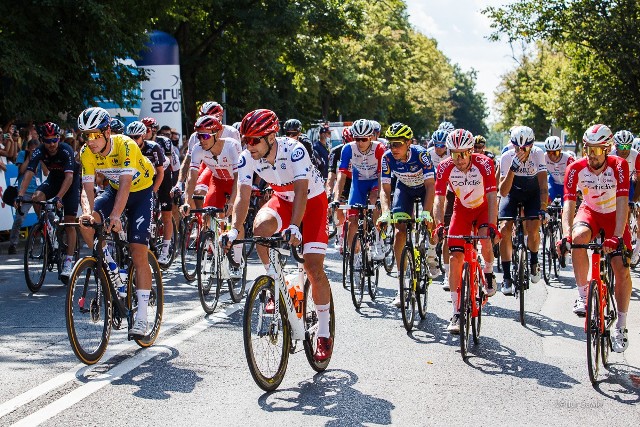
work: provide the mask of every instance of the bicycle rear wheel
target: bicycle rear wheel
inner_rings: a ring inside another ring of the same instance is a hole
[[[305,329],[307,332],[306,337],[303,343],[306,357],[311,367],[317,372],[322,372],[329,366],[330,358],[321,362],[315,360],[314,355],[317,345],[317,341],[318,319],[316,311],[316,306],[312,294],[312,289],[309,280],[306,280],[304,288],[304,312]],[[335,320],[333,299],[331,296],[330,303],[330,336],[335,344]]]
[[[562,239],[560,225],[556,223],[553,229],[552,238],[550,244],[550,249],[552,257],[553,263],[553,268],[554,274],[556,279],[559,279],[559,265],[560,263],[559,256],[556,250],[556,243]]]
[[[462,275],[462,281],[459,288],[460,309],[459,313],[460,331],[460,346],[462,358],[466,358],[469,345],[471,309],[470,302],[470,268],[469,264],[465,262],[463,266]]]
[[[107,348],[111,330],[111,296],[108,284],[104,271],[95,258],[91,257],[85,257],[76,264],[70,276],[65,305],[66,328],[73,352],[81,362],[91,366],[100,360]]]
[[[400,268],[398,273],[399,277],[399,293],[400,297],[402,318],[405,329],[409,332],[412,330],[415,318],[415,309],[416,304],[414,292],[414,282],[416,279],[415,264],[412,247],[407,246],[403,249],[401,257]]]
[[[599,374],[599,360],[601,351],[600,347],[602,343],[600,313],[602,308],[600,305],[600,297],[598,287],[596,280],[592,280],[589,287],[589,293],[587,307],[586,329],[587,339],[587,364],[590,381],[595,385]]]
[[[244,295],[246,287],[246,282],[247,266],[246,255],[243,254],[242,277],[237,279],[235,278],[230,278],[228,281],[228,285],[231,299],[235,304],[241,301]],[[231,256],[231,252],[227,252],[229,253],[224,258]],[[226,260],[226,261],[230,267],[230,261]]]
[[[372,275],[367,277],[368,281],[368,292],[371,299],[374,300],[377,296],[378,287],[379,281],[379,274],[380,264],[381,263],[377,262],[370,263],[372,270],[373,268]]]
[[[197,266],[198,295],[203,309],[207,314],[213,314],[219,300],[222,281],[217,281],[216,254],[216,246],[215,235],[210,229],[200,235],[200,247],[198,251]]]
[[[283,380],[286,371],[291,344],[290,327],[288,322],[284,299],[279,295],[279,316],[275,317],[274,300],[277,294],[274,281],[271,277],[264,275],[256,279],[247,297],[243,317],[243,338],[245,354],[250,372],[257,385],[265,391],[275,390]]]
[[[199,240],[199,231],[198,218],[191,216],[184,220],[185,223],[183,235],[181,239],[180,252],[183,275],[188,282],[193,282],[196,278],[196,274]]]
[[[517,290],[519,299],[519,312],[520,322],[522,326],[526,326],[525,309],[525,293],[527,286],[528,275],[527,273],[528,269],[527,262],[526,250],[523,245],[518,248],[518,272],[517,276],[518,288]]]
[[[50,248],[45,236],[42,223],[36,223],[32,228],[27,241],[24,254],[24,269],[25,279],[28,289],[33,293],[38,292],[42,286],[46,275],[48,261]]]
[[[552,254],[550,250],[551,246],[552,236],[551,237],[552,231],[549,225],[543,227],[543,234],[542,232],[543,240],[542,244],[543,250],[543,264],[542,268],[543,272],[543,277],[546,284],[549,285],[551,276],[552,266]]]
[[[155,341],[159,333],[162,321],[163,312],[164,292],[162,278],[161,269],[152,251],[148,249],[148,261],[151,271],[151,289],[147,309],[147,319],[153,319],[150,323],[150,327],[146,335],[142,338],[135,338],[134,341],[141,347],[150,347]],[[136,281],[135,266],[131,264],[129,275],[127,297],[127,307],[132,315],[138,312],[138,303],[136,289]]]
[[[351,247],[349,268],[350,270],[350,281],[352,301],[356,309],[360,308],[362,302],[364,291],[366,276],[366,261],[367,254],[363,236],[358,231],[354,236]],[[356,251],[359,245],[359,250],[357,253]]]
[[[350,289],[350,282],[351,278],[350,267],[350,254],[351,242],[347,242],[348,228],[349,221],[345,220],[343,227],[342,257],[342,283],[344,289]]]
[[[171,233],[169,252],[169,259],[167,263],[162,264],[158,263],[159,267],[164,271],[168,269],[171,265],[175,257],[177,245],[177,227],[174,219],[172,216],[171,220],[172,234]],[[154,245],[156,258],[159,258],[163,250],[164,244],[164,224],[161,218],[158,218],[156,224],[156,236]]]

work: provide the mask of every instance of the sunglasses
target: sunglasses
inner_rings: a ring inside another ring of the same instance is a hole
[[[244,141],[247,146],[254,146],[259,144],[260,143],[262,139],[267,139],[264,137],[244,137]]]
[[[451,152],[451,156],[454,160],[463,159],[471,155],[471,152],[469,151],[464,151],[460,152]]]
[[[437,143],[433,145],[435,146],[433,147],[438,148],[444,148],[446,147],[446,143]]]
[[[54,138],[43,138],[43,142],[46,144],[51,144],[58,143],[60,140],[60,138],[58,137]]]
[[[519,151],[522,151],[527,152],[531,150],[532,146],[531,145],[527,145],[525,146],[519,146],[517,147]]]
[[[585,146],[585,152],[588,156],[589,155],[599,156],[605,153],[607,147],[595,147]]]
[[[367,142],[369,141],[369,137],[357,137],[353,139],[357,142]]]
[[[390,141],[389,144],[391,148],[399,148],[405,145],[405,142],[403,141]]]
[[[217,141],[217,136],[216,134],[206,133],[197,133],[197,138],[202,141],[204,141],[214,138],[214,143],[216,139]]]
[[[90,133],[86,133],[85,135],[87,140],[90,141],[98,139],[102,137],[104,135],[100,132],[92,132]]]
[[[616,147],[619,150],[630,150],[632,146],[631,144],[617,144]]]
[[[550,155],[557,156],[559,156],[561,154],[561,150],[550,150],[546,152]]]

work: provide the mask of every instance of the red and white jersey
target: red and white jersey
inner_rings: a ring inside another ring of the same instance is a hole
[[[204,150],[199,143],[194,146],[192,151],[190,167],[191,170],[198,170],[203,162],[212,172],[212,176],[216,179],[221,180],[233,180],[238,168],[239,157],[241,152],[241,148],[240,144],[237,140],[230,138],[222,138],[218,140],[223,142],[224,146],[220,155],[215,156],[208,150]]]
[[[435,194],[439,196],[446,196],[448,186],[454,193],[464,207],[472,209],[480,206],[486,202],[486,194],[497,191],[494,165],[492,160],[486,156],[478,153],[473,153],[471,157],[471,165],[468,171],[464,172],[459,170],[455,165],[452,158],[442,161],[438,167],[436,177]]]
[[[442,162],[450,157],[450,153],[448,148],[445,152],[442,156],[440,156],[436,153],[435,148],[434,146],[427,148],[427,150],[436,171],[441,162]]]
[[[238,177],[239,185],[246,185],[251,186],[253,182],[253,174],[256,173],[260,178],[264,179],[273,190],[275,195],[286,201],[292,202],[294,198],[294,182],[300,180],[308,180],[308,195],[309,199],[324,193],[324,183],[322,177],[316,168],[312,165],[311,160],[303,144],[293,139],[285,137],[277,137],[273,149],[277,150],[275,161],[273,165],[264,159],[254,160],[248,150],[244,150],[240,156],[238,168]]]
[[[628,157],[627,155],[626,160],[629,166],[629,174],[630,178],[635,180],[640,169],[640,156],[637,150],[632,149],[629,152]],[[614,147],[610,154],[618,156]]]
[[[545,151],[545,160],[546,162],[548,175],[552,178],[554,183],[560,185],[564,184],[564,178],[567,166],[576,160],[568,154],[563,152],[558,162],[551,161],[547,153]]]
[[[220,138],[231,138],[241,142],[241,137],[239,131],[232,126],[227,125],[223,125],[223,130]],[[191,155],[194,147],[199,141],[197,137],[197,132],[193,132],[190,137],[188,143],[188,149],[186,155]]]
[[[576,200],[577,191],[581,191],[583,198],[583,205],[593,211],[605,214],[614,212],[616,208],[616,197],[623,197],[627,198],[629,194],[629,170],[628,163],[620,157],[610,155],[606,157],[606,165],[603,171],[596,175],[590,168],[588,164],[588,158],[583,158],[572,163],[568,167],[564,183],[564,200]]]

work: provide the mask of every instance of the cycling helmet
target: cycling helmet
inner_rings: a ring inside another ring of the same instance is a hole
[[[557,136],[550,136],[546,138],[544,147],[546,151],[550,151],[561,150],[562,148],[562,143],[559,137]]]
[[[472,149],[474,145],[475,141],[473,135],[469,131],[462,129],[455,129],[447,135],[446,142],[447,149],[459,151]]]
[[[284,123],[283,128],[283,129],[285,133],[290,132],[301,132],[302,130],[302,124],[299,120],[295,119],[289,119]]]
[[[61,131],[60,127],[56,124],[52,122],[47,122],[39,127],[38,132],[39,136],[44,139],[48,139],[58,137],[61,135]]]
[[[111,126],[112,133],[121,134],[124,132],[124,123],[120,120],[116,118],[112,118],[110,122],[110,128]]]
[[[617,132],[616,132],[613,137],[615,144],[632,144],[634,139],[634,136],[630,131],[626,130],[621,130]]]
[[[447,132],[451,132],[455,130],[455,129],[454,125],[450,122],[448,121],[445,121],[441,122],[438,128],[438,130],[443,130]]]
[[[586,130],[583,136],[583,142],[585,145],[596,146],[610,146],[613,141],[613,136],[611,131],[608,126],[601,124],[597,124],[592,126]]]
[[[280,129],[278,117],[273,111],[266,109],[257,109],[246,114],[241,123],[240,128],[240,132],[242,136],[251,138],[256,137],[262,137],[279,131]]]
[[[223,107],[217,102],[213,101],[207,101],[202,104],[199,110],[199,116],[221,116],[224,111]]]
[[[449,132],[444,130],[436,130],[436,131],[432,133],[431,139],[430,141],[433,145],[437,144],[441,145],[442,144],[446,144],[447,136]]]
[[[213,116],[200,116],[196,121],[194,125],[194,130],[199,133],[216,133],[222,129],[222,125],[217,117]]]
[[[152,117],[145,117],[140,121],[143,123],[149,128],[153,130],[157,130],[159,127],[159,126],[156,119]]]
[[[111,117],[105,109],[98,107],[92,107],[84,110],[78,118],[77,125],[80,132],[94,132],[106,130],[110,125]]]
[[[365,119],[359,119],[354,122],[351,127],[351,132],[354,138],[372,136],[374,132],[373,126],[369,120]]]
[[[342,134],[342,138],[344,143],[349,143],[354,141],[354,139],[351,131],[349,127],[345,127],[343,130]]]
[[[132,137],[139,136],[143,135],[142,136],[146,135],[147,131],[147,128],[145,124],[141,121],[132,121],[126,128],[125,134]]]
[[[640,151],[640,137],[635,137],[632,144],[632,149],[637,150],[635,151]]]
[[[517,126],[512,128],[510,136],[510,141],[514,146],[522,147],[530,145],[534,143],[535,139],[534,132],[530,127],[526,126]]]
[[[239,131],[241,123],[242,122],[234,122],[232,125],[232,127]]]
[[[476,135],[475,138],[475,144],[481,144],[486,145],[486,138],[482,135]]]
[[[389,139],[400,139],[398,138],[407,139],[413,139],[413,134],[412,130],[409,126],[404,124],[400,122],[395,122],[387,129],[385,133],[385,137]]]
[[[381,131],[381,127],[380,123],[374,120],[370,120],[372,126],[375,133],[380,133]]]

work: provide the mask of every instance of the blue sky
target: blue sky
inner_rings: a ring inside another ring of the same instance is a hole
[[[473,68],[478,71],[477,80],[477,89],[485,94],[492,113],[490,120],[494,117],[493,110],[494,92],[499,83],[501,75],[515,66],[510,46],[506,41],[490,42],[486,37],[491,33],[490,20],[479,12],[487,6],[500,6],[513,2],[506,0],[405,0],[407,4],[410,22],[416,29],[424,34],[434,38],[438,43],[439,49],[454,63],[458,63],[465,71]]]

